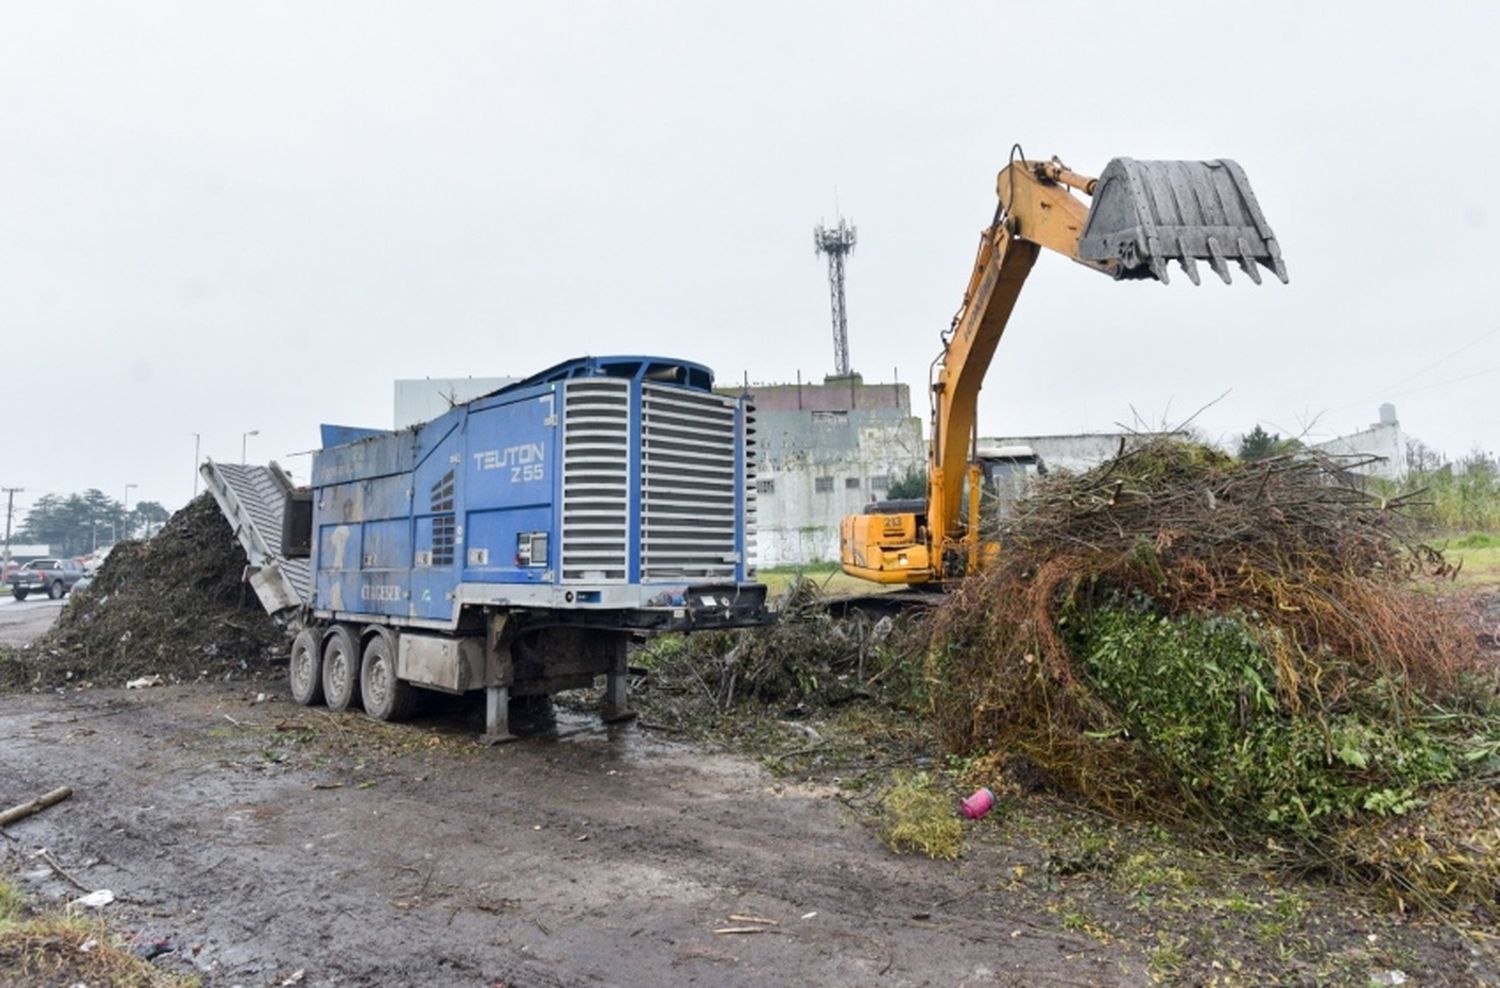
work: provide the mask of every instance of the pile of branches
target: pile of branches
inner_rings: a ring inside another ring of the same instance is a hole
[[[166,681],[262,674],[272,669],[268,660],[285,649],[284,632],[271,621],[243,579],[247,557],[210,495],[205,493],[178,512],[150,540],[121,542],[114,547],[86,590],[72,592],[53,629],[29,646],[0,658],[0,688],[40,688],[87,684],[117,687],[136,677],[159,675]]]
[[[1444,786],[1500,770],[1488,755],[1497,736],[1495,688],[1481,676],[1481,650],[1471,627],[1442,596],[1414,588],[1413,579],[1451,574],[1440,553],[1420,543],[1401,503],[1369,495],[1344,463],[1307,452],[1244,464],[1204,446],[1161,439],[1136,447],[1088,474],[1049,477],[1024,498],[996,534],[1002,547],[994,566],[965,584],[936,615],[928,672],[935,722],[944,744],[957,753],[990,755],[1110,813],[1201,825],[1230,836],[1272,840],[1326,861],[1356,862],[1344,841],[1372,818],[1419,813]]]
[[[911,615],[874,617],[860,612],[836,617],[817,582],[799,575],[775,605],[777,622],[762,628],[665,637],[642,647],[634,660],[650,667],[650,690],[680,699],[672,713],[680,719],[691,720],[693,709],[719,715],[740,704],[795,706],[838,706],[851,700],[889,697],[910,703],[918,694],[925,640],[925,621]]]

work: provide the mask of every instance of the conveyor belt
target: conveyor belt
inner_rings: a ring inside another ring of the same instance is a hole
[[[273,615],[299,607],[308,602],[311,594],[311,578],[308,559],[285,559],[282,554],[282,522],[287,494],[294,488],[290,477],[274,461],[268,466],[220,463],[207,460],[200,469],[207,485],[245,551],[250,565],[250,581],[266,610]]]

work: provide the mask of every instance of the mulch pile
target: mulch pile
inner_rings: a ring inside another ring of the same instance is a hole
[[[26,648],[0,653],[0,688],[11,690],[83,685],[120,686],[134,678],[158,674],[168,682],[265,674],[287,645],[284,633],[267,615],[242,577],[248,560],[211,496],[204,493],[177,513],[150,540],[121,542],[115,546],[87,589],[72,593],[53,629]]]

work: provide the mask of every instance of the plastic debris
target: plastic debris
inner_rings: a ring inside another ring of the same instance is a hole
[[[995,794],[987,787],[981,787],[967,798],[961,801],[961,812],[966,819],[977,820],[988,814],[995,804]]]
[[[89,908],[99,909],[111,904],[115,899],[115,894],[109,889],[100,889],[73,900],[73,904]]]

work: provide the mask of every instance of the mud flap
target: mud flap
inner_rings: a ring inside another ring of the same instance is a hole
[[[1111,161],[1100,175],[1079,244],[1079,257],[1104,264],[1117,279],[1155,279],[1168,283],[1168,261],[1178,261],[1195,285],[1200,282],[1196,261],[1205,260],[1226,284],[1231,281],[1228,263],[1233,260],[1257,285],[1262,281],[1257,265],[1270,269],[1285,283],[1288,275],[1276,240],[1239,165],[1231,160],[1197,161],[1142,161],[1119,157]]]

